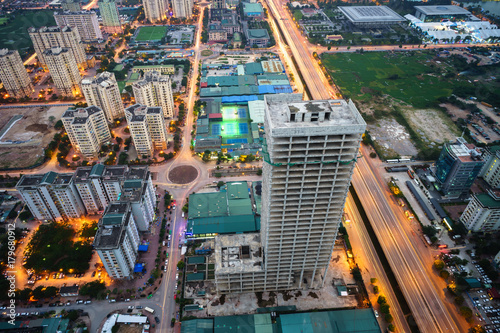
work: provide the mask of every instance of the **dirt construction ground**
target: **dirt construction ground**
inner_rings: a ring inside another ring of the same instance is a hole
[[[18,115],[23,115],[22,119],[18,121],[8,130],[0,141],[0,169],[5,168],[21,168],[30,166],[42,160],[43,156],[43,150],[52,139],[55,133],[54,124],[61,118],[62,114],[68,107],[63,106],[57,106],[53,107],[41,107],[10,109],[2,109],[0,113],[0,130],[4,128],[12,117]]]

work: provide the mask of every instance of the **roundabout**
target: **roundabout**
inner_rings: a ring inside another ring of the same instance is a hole
[[[199,173],[197,169],[193,166],[189,165],[182,165],[174,167],[170,170],[167,176],[170,182],[177,184],[188,184],[192,182],[197,179]]]

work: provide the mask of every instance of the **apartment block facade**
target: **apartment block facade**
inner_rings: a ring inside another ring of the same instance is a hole
[[[103,27],[105,31],[112,34],[115,33],[121,33],[123,30],[121,26],[121,23],[119,14],[115,0],[102,0],[98,2],[99,9],[102,19]]]
[[[174,17],[179,18],[190,18],[192,15],[193,8],[194,4],[194,0],[172,0],[171,4],[172,4],[173,13]]]
[[[460,217],[460,220],[469,231],[474,232],[495,232],[500,230],[500,192],[498,191],[489,190],[488,193],[479,193],[471,195],[471,199],[466,208]]]
[[[318,288],[323,284],[331,257],[362,136],[366,128],[366,124],[352,101],[336,100],[302,101],[300,94],[279,94],[265,96],[266,107],[265,112],[266,143],[263,149],[265,162],[263,166],[261,234],[245,235],[246,239],[235,240],[239,235],[226,235],[216,242],[216,268],[215,275],[218,293],[301,289],[306,280],[308,288]],[[230,255],[231,251],[238,254],[238,258]],[[219,252],[217,242],[221,242]],[[223,264],[229,260],[236,262]]]
[[[168,0],[142,0],[146,19],[152,23],[155,23],[167,19],[168,4]]]
[[[49,172],[42,175],[23,175],[17,184],[16,188],[33,215],[38,220],[57,221],[81,218],[85,213],[85,208],[72,179],[73,174],[58,174],[54,172]]]
[[[0,49],[0,79],[2,82],[10,97],[18,98],[29,97],[34,91],[34,89],[28,74],[25,68],[22,60],[17,50]]]
[[[62,122],[75,151],[82,153],[87,158],[96,158],[100,150],[101,146],[111,140],[111,135],[103,110],[96,106],[89,106],[91,107],[76,109],[68,109],[62,116]]]
[[[46,70],[48,69],[44,55],[45,50],[57,47],[69,49],[72,53],[75,59],[77,65],[80,70],[85,70],[88,66],[85,51],[85,46],[82,41],[78,30],[68,26],[59,27],[55,26],[53,27],[43,27],[37,28],[31,27],[28,31],[40,64]]]
[[[129,203],[111,203],[107,208],[103,216],[99,221],[98,228],[94,241],[94,247],[98,254],[109,276],[115,279],[120,279],[132,277],[137,257],[140,240],[133,214]]]
[[[124,117],[124,108],[117,82],[114,74],[110,72],[103,72],[92,78],[84,78],[82,81],[82,91],[88,105],[93,105],[99,107],[104,111],[107,120],[110,124],[116,119]]]
[[[153,71],[144,74],[144,79],[133,84],[133,90],[136,103],[151,107],[161,107],[165,118],[173,118],[174,112],[174,103],[172,91],[172,83],[169,75],[161,75],[159,72]]]
[[[44,51],[43,56],[44,60],[45,60],[51,76],[59,94],[68,97],[76,97],[81,95],[81,78],[77,64],[72,52],[66,48],[55,47]]]
[[[482,157],[485,163],[479,174],[479,176],[483,178],[492,188],[496,189],[500,189],[500,146],[490,146],[484,148]]]
[[[55,12],[54,16],[57,26],[69,26],[77,29],[79,33],[82,40],[86,43],[91,43],[96,42],[103,39],[98,20],[97,15],[94,11],[79,11],[75,12],[67,11],[62,12]]]
[[[152,156],[155,150],[167,149],[167,135],[166,126],[163,113],[161,107],[148,107],[140,104],[136,104],[127,108],[125,112],[131,135],[138,155],[143,155]]]

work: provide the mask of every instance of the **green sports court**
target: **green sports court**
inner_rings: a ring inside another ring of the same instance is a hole
[[[144,26],[139,28],[140,29],[135,38],[135,41],[140,42],[144,42],[151,41],[149,42],[159,41],[165,36],[167,31],[167,27],[165,26]]]
[[[253,143],[253,139],[251,131],[250,117],[247,106],[237,105],[228,105],[221,108],[221,113],[211,114],[209,115],[210,121],[209,129],[211,135],[220,136],[222,137],[222,143],[225,144]]]

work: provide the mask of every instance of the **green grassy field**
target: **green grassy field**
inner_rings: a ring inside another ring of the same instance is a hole
[[[0,24],[8,18],[8,23],[0,27],[0,48],[16,49],[20,51],[21,56],[24,56],[26,52],[30,48],[32,48],[32,43],[27,31],[28,27],[55,26],[55,21],[53,17],[53,11],[49,10],[39,10],[37,11],[31,11],[17,12],[13,14],[10,14],[6,17],[0,18]]]
[[[139,32],[135,40],[140,42],[152,40],[159,40],[164,37],[167,31],[167,27],[163,26],[143,26],[145,27],[141,27]]]
[[[326,54],[322,58],[323,63],[329,70],[334,81],[341,89],[344,95],[360,101],[369,101],[373,94],[387,94],[419,108],[427,106],[441,96],[448,96],[452,93],[453,85],[440,75],[434,74],[436,67],[430,60],[434,57],[424,52],[414,51],[413,52],[395,53],[382,52]]]

